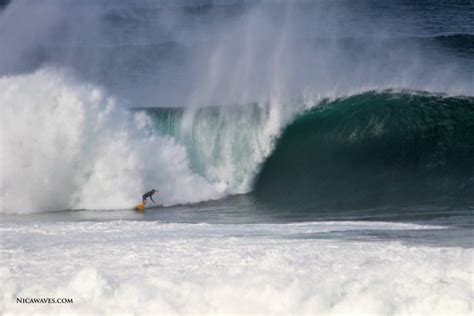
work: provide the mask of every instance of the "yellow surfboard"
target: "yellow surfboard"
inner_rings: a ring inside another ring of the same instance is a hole
[[[144,203],[141,203],[137,205],[137,207],[136,205],[134,209],[138,212],[143,213],[145,208],[145,207]]]

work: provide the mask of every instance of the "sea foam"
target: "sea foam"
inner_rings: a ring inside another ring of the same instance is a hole
[[[110,97],[101,89],[91,84],[84,84],[75,79],[71,73],[53,68],[45,68],[31,74],[0,77],[1,127],[1,173],[0,208],[2,213],[15,213],[78,208],[97,209],[124,208],[133,207],[140,199],[142,193],[152,188],[160,189],[159,201],[165,204],[193,202],[221,197],[226,189],[208,182],[190,170],[185,148],[170,138],[147,132],[147,117],[138,112],[134,117],[117,105],[118,101]]]
[[[472,315],[474,267],[472,263],[473,249],[468,249],[404,244],[399,241],[351,240],[310,237],[318,231],[328,237],[340,235],[346,231],[443,229],[444,228],[407,224],[358,222],[322,222],[295,224],[216,225],[204,224],[167,224],[156,222],[110,221],[94,222],[4,224],[0,227],[5,244],[2,268],[2,305],[0,309],[7,314],[27,314],[32,312],[42,314],[180,314],[193,313],[202,314],[231,313],[340,315],[362,313],[366,315],[422,315],[426,314],[455,315]],[[16,297],[64,297],[73,299],[75,304],[16,304]]]

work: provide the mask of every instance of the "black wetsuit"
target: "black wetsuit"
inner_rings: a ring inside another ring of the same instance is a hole
[[[152,195],[157,191],[152,191],[154,190],[150,191],[146,193],[142,196],[144,204],[147,201],[145,200],[149,197],[155,204],[155,202],[152,197]]]

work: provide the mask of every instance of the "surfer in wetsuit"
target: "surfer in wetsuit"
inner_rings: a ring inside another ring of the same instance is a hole
[[[157,192],[158,192],[157,190],[153,189],[152,190],[146,193],[142,196],[144,206],[145,204],[146,206],[146,199],[149,198],[150,198],[151,201],[156,204],[157,203],[153,200],[152,195],[156,193]]]

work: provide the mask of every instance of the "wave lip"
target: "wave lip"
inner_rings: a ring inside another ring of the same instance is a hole
[[[258,197],[266,201],[291,204],[296,203],[350,207],[382,205],[392,203],[431,200],[441,198],[468,199],[474,192],[474,97],[450,97],[443,95],[408,91],[396,92],[387,90],[379,92],[373,91],[325,103],[298,116],[283,132],[274,151],[264,164],[255,182],[255,190]]]

